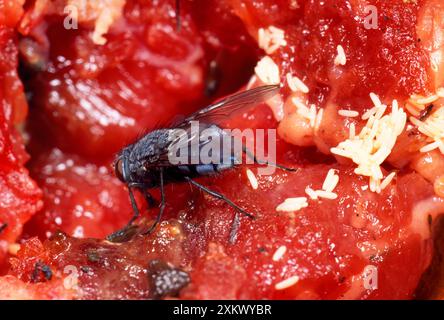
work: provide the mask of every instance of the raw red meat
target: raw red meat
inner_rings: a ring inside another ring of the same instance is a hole
[[[76,155],[65,154],[57,148],[40,154],[39,157],[33,159],[31,166],[31,172],[44,193],[43,199],[45,204],[41,211],[36,214],[26,226],[25,234],[36,235],[43,239],[51,236],[55,231],[60,230],[77,237],[84,237],[103,238],[125,225],[132,215],[132,211],[126,188],[115,176],[111,166],[96,165],[85,161]]]
[[[418,1],[407,3],[402,0],[377,0],[367,1],[355,0],[335,2],[330,1],[298,0],[297,5],[291,5],[296,1],[286,0],[245,0],[231,2],[236,11],[249,28],[251,34],[256,36],[259,27],[266,28],[271,25],[284,29],[288,44],[273,55],[273,59],[281,66],[282,81],[288,71],[302,79],[310,89],[310,102],[320,106],[328,100],[337,103],[343,108],[361,111],[372,105],[368,93],[374,92],[381,96],[381,100],[397,98],[406,98],[415,93],[424,94],[434,93],[433,77],[430,73],[430,61],[416,34],[417,17],[423,1]],[[371,13],[365,10],[365,6],[374,6],[377,10],[377,29],[366,28],[364,21]],[[333,64],[338,44],[343,46],[347,59],[347,64],[339,69]]]
[[[252,190],[245,173],[245,167],[235,169],[214,179],[202,178],[200,182],[223,193],[258,217],[254,222],[242,216],[240,231],[235,245],[227,244],[234,211],[221,202],[190,188],[187,184],[169,185],[166,190],[167,204],[165,220],[154,235],[138,238],[123,244],[112,244],[98,240],[70,238],[58,233],[43,245],[34,238],[24,244],[16,259],[12,260],[11,274],[28,281],[35,270],[35,264],[40,261],[49,266],[61,280],[70,275],[62,273],[64,269],[72,265],[79,271],[79,291],[76,298],[152,298],[155,291],[145,276],[151,260],[160,260],[190,274],[191,284],[181,292],[181,297],[194,299],[209,298],[317,298],[411,298],[417,284],[431,257],[431,242],[420,237],[412,217],[412,209],[416,202],[433,196],[433,187],[416,174],[408,173],[400,175],[391,186],[379,195],[361,189],[368,181],[355,175],[350,168],[338,166],[340,181],[337,191],[340,196],[337,200],[310,201],[309,207],[293,214],[277,213],[274,208],[286,198],[304,196],[307,184],[319,189],[330,166],[307,164],[308,153],[279,143],[279,161],[289,167],[304,162],[296,173],[277,172],[272,176],[259,177],[259,190]],[[363,290],[362,271],[368,264],[378,267],[379,287],[377,291]],[[256,128],[273,124],[270,111],[260,106],[255,112],[250,112],[247,117]],[[276,283],[295,274],[300,278],[299,283],[289,290],[275,290]],[[284,244],[288,250],[280,261],[274,262],[272,257],[277,248]],[[399,265],[410,265],[404,272],[400,272]],[[153,209],[144,217],[154,216],[157,209]],[[129,277],[128,270],[135,270],[137,276]],[[231,120],[231,125],[235,126],[239,120]],[[40,281],[46,281],[40,273]],[[124,279],[116,283],[117,278]]]
[[[22,281],[13,276],[0,277],[0,295],[3,300],[52,300],[71,299],[75,297],[73,293],[69,290],[66,290],[63,286],[62,281],[55,281],[47,283],[30,284]]]
[[[292,214],[282,214],[274,210],[285,198],[304,196],[307,184],[317,189],[321,186],[329,167],[324,165],[302,167],[296,174],[285,174],[278,172],[272,177],[259,178],[259,189],[252,192],[243,170],[233,171],[212,183],[211,188],[220,190],[258,216],[256,222],[243,218],[237,242],[234,246],[225,245],[233,214],[217,201],[207,200],[212,204],[203,206],[196,219],[200,220],[201,232],[195,232],[196,242],[212,243],[205,256],[198,260],[191,274],[192,284],[183,294],[185,298],[217,298],[223,292],[225,298],[249,299],[272,298],[289,299],[300,298],[354,299],[367,298],[411,298],[422,273],[428,265],[431,255],[431,243],[424,240],[417,234],[412,221],[412,209],[417,201],[434,195],[431,186],[416,174],[409,174],[399,177],[394,186],[379,195],[361,189],[366,183],[365,179],[358,177],[349,168],[339,167],[340,182],[336,190],[339,196],[338,200],[309,201],[309,207]],[[368,264],[378,267],[379,287],[374,291],[364,289],[363,270]],[[286,290],[275,290],[275,284],[294,275],[299,276],[299,283]],[[284,244],[288,250],[280,261],[275,262],[271,259],[275,251]]]
[[[23,5],[26,0],[3,0],[0,4],[0,25],[11,28],[15,27],[17,23],[21,17],[23,13]]]
[[[183,251],[183,243],[186,239],[179,223],[163,223],[159,230],[159,234],[148,237],[141,237],[129,243],[118,244],[92,239],[80,239],[70,238],[61,233],[56,233],[54,237],[43,245],[38,239],[34,238],[24,242],[16,258],[11,259],[12,266],[10,273],[23,281],[28,282],[34,279],[34,283],[52,283],[63,282],[65,289],[69,289],[75,298],[84,299],[140,299],[153,298],[157,288],[150,281],[149,276],[155,274],[155,270],[151,269],[156,261],[162,266],[164,270],[174,271],[184,276],[183,282],[176,282],[179,289],[189,283],[186,273],[178,268],[187,268],[189,261],[189,256]],[[46,279],[43,274],[38,273],[35,277],[36,262],[51,269],[52,279]]]
[[[293,214],[277,213],[274,208],[287,197],[303,196],[306,184],[315,188],[322,184],[329,166],[321,165],[307,165],[292,173],[277,172],[271,177],[259,177],[259,189],[253,192],[245,174],[245,168],[231,171],[211,181],[200,181],[220,191],[257,216],[254,222],[242,216],[237,242],[233,245],[227,244],[234,212],[224,203],[194,191],[188,197],[191,205],[169,211],[182,213],[164,221],[155,234],[138,238],[123,244],[113,244],[97,240],[70,238],[58,233],[42,246],[38,240],[32,239],[24,244],[17,257],[13,259],[11,273],[23,280],[30,280],[35,269],[36,262],[40,261],[51,268],[57,280],[67,266],[74,265],[79,273],[80,298],[146,298],[152,295],[153,290],[145,276],[153,258],[190,273],[191,284],[182,291],[181,297],[194,299],[211,298],[255,299],[264,298],[331,298],[411,298],[422,273],[428,265],[431,255],[431,243],[417,234],[412,216],[412,209],[416,201],[429,198],[433,193],[431,186],[416,174],[402,174],[394,184],[379,195],[360,189],[367,183],[346,167],[337,166],[341,180],[336,192],[341,196],[336,200],[309,201],[309,207]],[[378,289],[373,291],[364,289],[363,270],[370,264],[378,269]],[[300,282],[286,290],[275,290],[275,284],[296,274]],[[284,245],[288,248],[281,260],[273,262],[272,257],[277,248]],[[167,192],[170,205],[175,203],[170,188]],[[41,274],[40,281],[46,281]]]
[[[103,237],[125,224],[131,213],[128,197],[122,184],[109,175],[114,153],[141,133],[186,111],[183,102],[197,99],[202,104],[209,99],[203,99],[203,82],[207,76],[209,62],[214,59],[219,64],[222,80],[216,93],[224,93],[244,82],[254,66],[256,47],[244,30],[241,22],[224,3],[203,2],[199,4],[187,4],[182,8],[180,37],[175,32],[176,20],[170,16],[174,1],[148,4],[137,1],[127,1],[124,13],[124,21],[110,31],[107,44],[102,47],[94,45],[90,37],[90,24],[82,25],[80,31],[64,30],[62,20],[53,16],[45,17],[42,12],[36,15],[37,10],[29,10],[21,24],[22,32],[30,35],[21,41],[21,52],[31,74],[31,91],[35,93],[33,98],[34,114],[29,122],[33,140],[31,151],[35,159],[32,165],[32,171],[45,192],[45,207],[28,226],[27,235],[37,235],[44,238],[59,228],[68,233],[89,237]],[[47,149],[35,146],[55,142],[64,150],[72,150],[83,155],[93,156],[98,165],[90,164],[79,156],[56,151],[51,154]],[[39,1],[47,5],[47,14],[56,12],[65,1],[57,1],[52,8],[47,1]],[[104,193],[108,193],[115,202],[104,205]],[[219,24],[230,25],[236,32],[225,32]],[[91,65],[99,68],[93,72],[85,63],[85,59],[91,59]],[[209,19],[209,12],[218,12],[218,20]],[[43,34],[41,28],[49,24],[52,28]],[[191,81],[192,72],[197,72],[200,76]],[[59,59],[67,61],[62,65],[58,64]],[[34,75],[33,67],[41,71]],[[81,215],[79,208],[87,212]],[[68,48],[65,43],[71,43],[72,47]]]
[[[214,60],[218,63],[224,77],[220,87],[221,93],[237,88],[250,76],[256,59],[256,48],[251,38],[246,34],[239,19],[225,7],[209,0],[196,5],[195,19],[190,12],[193,5],[185,2],[181,12],[181,31],[176,33],[175,1],[151,2],[132,0],[126,2],[122,18],[113,25],[106,37],[107,43],[101,47],[92,42],[90,26],[80,25],[78,30],[66,30],[63,25],[63,18],[52,16],[35,18],[37,22],[27,22],[23,32],[29,36],[22,40],[22,53],[32,68],[41,71],[30,77],[29,85],[33,94],[32,103],[35,108],[30,125],[35,136],[42,135],[43,141],[51,140],[64,150],[88,156],[94,159],[107,159],[128,143],[160,124],[170,121],[172,117],[186,114],[210,100],[203,99],[205,81],[210,75],[209,62]],[[232,25],[236,32],[227,34],[206,17],[217,12],[220,23]],[[216,56],[216,52],[221,52],[221,56]]]
[[[337,112],[341,109],[358,111],[360,115],[374,105],[368,95],[372,92],[378,95],[382,102],[390,106],[394,98],[403,106],[407,98],[414,94],[430,95],[436,92],[439,75],[431,67],[430,44],[436,42],[439,46],[440,36],[431,33],[430,27],[441,23],[436,16],[424,15],[423,11],[434,6],[433,2],[427,1],[406,2],[401,0],[385,1],[363,1],[359,0],[335,2],[324,2],[308,0],[298,1],[244,0],[246,1],[229,1],[248,27],[251,35],[258,37],[258,28],[278,27],[284,31],[287,44],[270,55],[279,67],[281,81],[284,85],[285,116],[279,127],[279,134],[290,143],[303,146],[316,145],[323,153],[330,153],[330,148],[335,147],[348,137],[351,123],[355,125],[358,133],[366,121],[339,116]],[[324,117],[319,129],[315,133],[311,128],[307,128],[300,116],[295,112],[296,108],[289,97],[296,97],[307,105],[314,104],[318,110],[324,108]],[[287,72],[302,79],[310,90],[307,94],[290,92],[286,78]],[[342,47],[345,53],[346,65],[334,64],[338,46]],[[402,145],[411,141],[401,136],[394,152],[404,156]],[[408,153],[408,157],[403,159],[403,166],[412,161],[412,155]],[[393,157],[389,160],[394,165],[402,164]],[[422,141],[418,149],[411,148],[417,155],[419,148],[425,145]]]
[[[23,145],[22,139],[15,126],[23,121],[27,113],[27,105],[21,82],[18,77],[17,70],[18,62],[17,58],[16,37],[13,27],[21,14],[19,2],[6,1],[0,17],[0,149],[0,196],[2,200],[0,207],[0,272],[2,271],[9,245],[15,241],[21,233],[23,225],[41,206],[41,192],[24,167],[24,163],[28,158]]]
[[[343,165],[311,148],[299,148],[277,140],[278,163],[298,169],[292,173],[277,170],[272,176],[258,176],[259,189],[252,189],[243,166],[209,178],[200,178],[199,182],[223,194],[256,216],[255,221],[242,216],[235,244],[228,243],[235,212],[223,202],[200,192],[185,183],[168,185],[166,189],[167,205],[163,221],[153,234],[119,244],[97,239],[78,239],[55,230],[60,228],[71,235],[101,237],[121,227],[132,213],[125,189],[111,174],[110,160],[118,149],[158,123],[190,111],[203,104],[204,80],[219,74],[210,72],[210,60],[219,61],[225,79],[216,95],[230,91],[245,83],[252,70],[248,67],[233,81],[243,63],[248,66],[256,58],[256,50],[240,21],[231,13],[229,6],[233,6],[251,35],[256,35],[258,27],[277,26],[285,29],[289,46],[273,57],[280,65],[282,76],[291,71],[310,85],[310,101],[321,107],[330,101],[362,111],[370,103],[368,93],[375,90],[382,98],[405,97],[414,92],[431,93],[431,79],[426,70],[428,66],[415,37],[415,18],[422,2],[406,4],[402,0],[365,2],[381,7],[380,30],[364,30],[355,18],[364,2],[356,0],[339,3],[299,0],[293,10],[286,10],[295,1],[202,1],[184,2],[181,34],[177,36],[173,1],[157,2],[127,1],[122,18],[113,24],[103,46],[94,45],[91,35],[97,15],[82,17],[79,31],[64,30],[58,6],[66,3],[61,0],[45,12],[27,11],[20,29],[23,35],[20,45],[34,109],[29,123],[32,157],[31,170],[44,192],[45,206],[27,225],[21,249],[11,260],[8,275],[0,278],[0,297],[103,299],[137,299],[175,297],[191,299],[341,299],[411,298],[433,254],[429,228],[435,216],[415,205],[436,202],[432,185],[416,173],[404,169],[381,194],[369,192],[367,179],[353,173],[353,168]],[[292,213],[277,212],[275,208],[287,198],[305,196],[306,185],[319,190],[330,168],[336,169],[340,179],[335,191],[339,198],[332,200],[308,200],[308,207]],[[278,125],[265,105],[259,105],[256,110],[228,121],[227,127],[250,128],[274,128]],[[332,58],[339,43],[344,46],[348,60],[343,73],[333,67]],[[38,189],[33,186],[23,201],[30,206],[24,221],[37,209]],[[370,265],[377,269],[378,289],[366,289],[365,270]],[[152,223],[158,209],[152,208],[137,222],[142,228]],[[281,245],[287,248],[281,259],[272,260],[276,251]],[[294,279],[293,284],[281,290],[275,286],[286,279]],[[20,143],[5,141],[12,155]],[[8,138],[10,121],[1,120]],[[24,152],[15,165],[20,168],[26,158]],[[222,48],[229,53],[218,56],[216,52]],[[10,119],[23,119],[23,112]],[[110,207],[103,197],[114,200]],[[44,141],[48,148],[38,147]]]

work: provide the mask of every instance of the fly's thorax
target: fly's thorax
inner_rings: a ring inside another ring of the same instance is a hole
[[[138,141],[131,146],[129,154],[130,161],[134,163],[155,162],[162,158],[167,149],[170,142],[168,141],[169,133],[169,129],[160,129],[151,132],[147,134]]]
[[[153,164],[149,164],[145,161],[133,161],[128,164],[129,170],[129,183],[134,183],[143,184],[146,188],[154,187],[158,185],[159,171],[160,166]]]

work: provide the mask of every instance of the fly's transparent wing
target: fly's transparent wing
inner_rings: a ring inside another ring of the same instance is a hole
[[[232,95],[193,114],[180,123],[172,126],[170,130],[170,144],[160,155],[158,165],[175,165],[171,157],[177,154],[177,150],[187,151],[190,156],[193,150],[192,145],[198,145],[194,150],[198,150],[210,141],[201,138],[201,130],[206,129],[210,129],[214,135],[214,139],[220,139],[222,134],[219,128],[212,124],[218,124],[219,121],[227,118],[238,112],[243,112],[273,97],[279,90],[279,85],[270,85],[255,88],[244,92]],[[197,131],[191,129],[195,124],[199,127]]]
[[[199,156],[199,154],[194,154],[195,151],[199,152],[200,148],[210,142],[210,140],[201,139],[201,133],[202,127],[193,127],[189,125],[178,128],[169,129],[169,145],[164,149],[159,151],[159,157],[156,162],[156,166],[172,166],[182,164],[190,164],[192,156]],[[218,132],[214,135],[217,137]],[[205,129],[209,129],[208,125]]]
[[[271,98],[279,92],[279,85],[267,85],[248,90],[243,92],[232,95],[201,110],[192,114],[175,127],[186,127],[190,121],[196,121],[208,123],[217,123],[222,120],[228,118],[238,112],[242,112],[247,110],[250,108]]]

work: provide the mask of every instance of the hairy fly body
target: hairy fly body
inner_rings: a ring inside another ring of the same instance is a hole
[[[230,147],[235,138],[230,136],[217,125],[220,119],[228,117],[234,113],[244,111],[249,108],[267,100],[276,94],[279,89],[279,85],[270,85],[256,88],[230,96],[193,114],[182,122],[168,128],[154,130],[133,144],[126,147],[119,153],[115,163],[115,171],[118,178],[128,186],[130,200],[133,208],[134,214],[126,227],[110,235],[108,239],[112,241],[120,241],[140,213],[132,190],[139,190],[143,195],[149,206],[153,207],[156,202],[148,191],[152,188],[160,188],[161,197],[158,215],[154,223],[145,233],[153,231],[161,219],[165,206],[165,199],[164,186],[169,183],[180,182],[188,182],[195,187],[225,202],[237,211],[229,241],[234,241],[239,221],[238,212],[252,218],[254,216],[241,208],[221,194],[211,190],[195,181],[195,177],[212,175],[236,166],[242,161],[234,152],[216,154],[213,161],[209,163],[194,162],[190,161],[185,163],[175,163],[171,157],[181,146],[192,153],[192,145],[197,145],[198,152],[203,148],[208,140],[202,139],[201,132],[210,132],[212,141],[220,138],[221,144],[228,139]],[[278,165],[258,161],[247,149],[241,150],[256,163],[271,165],[287,170],[293,170]],[[192,134],[192,123],[199,123],[198,134]],[[182,140],[185,132],[187,138]]]

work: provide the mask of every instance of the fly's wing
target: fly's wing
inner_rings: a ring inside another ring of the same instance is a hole
[[[188,148],[193,144],[197,144],[199,149],[210,140],[201,141],[200,134],[193,133],[191,129],[191,122],[197,121],[201,124],[216,124],[222,119],[227,118],[238,112],[243,112],[273,97],[279,90],[279,85],[268,85],[259,87],[230,96],[199,111],[186,118],[184,121],[171,127],[170,132],[170,144],[160,156],[158,165],[175,165],[171,160],[171,155],[176,153],[177,150],[184,150]]]
[[[267,85],[248,90],[243,92],[232,95],[201,110],[194,113],[188,117],[181,123],[175,126],[178,127],[186,127],[192,121],[196,121],[213,124],[216,124],[223,119],[229,118],[229,117],[238,112],[246,111],[250,108],[271,98],[278,93],[280,86],[278,85]]]
[[[191,125],[184,127],[180,128],[168,129],[169,135],[168,142],[165,146],[157,150],[156,159],[153,164],[157,167],[161,166],[164,167],[168,167],[192,163],[191,158],[200,156],[194,152],[199,152],[202,147],[212,141],[210,140],[201,141],[201,133],[199,129],[192,129]],[[216,126],[213,130],[218,130],[217,134],[221,131]],[[218,134],[215,138],[219,138]]]

